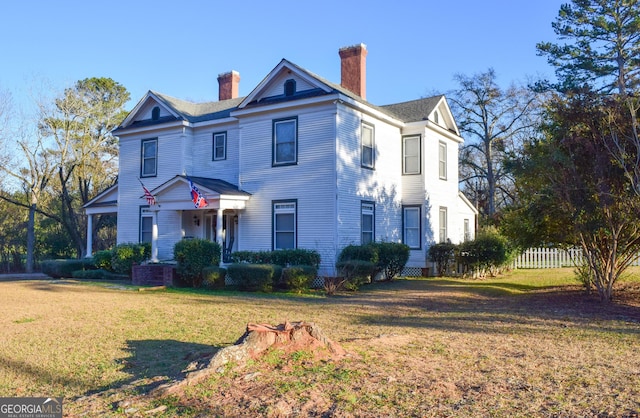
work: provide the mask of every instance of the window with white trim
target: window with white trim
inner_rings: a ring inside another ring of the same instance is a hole
[[[365,123],[362,123],[361,128],[361,163],[362,167],[374,169],[375,165],[375,142],[374,127]]]
[[[153,215],[148,212],[147,206],[140,208],[140,232],[139,243],[151,243],[153,234]]]
[[[147,139],[142,141],[141,146],[141,170],[140,177],[152,177],[157,175],[157,168],[158,148],[157,139]]]
[[[296,248],[297,236],[297,203],[294,199],[290,201],[274,201],[272,209],[273,211],[273,249],[292,249]]]
[[[446,143],[440,142],[439,145],[439,178],[445,180],[447,179],[447,148]]]
[[[421,174],[421,135],[414,135],[412,136],[405,136],[402,138],[403,156],[403,174],[409,175],[412,174]]]
[[[274,120],[273,123],[273,165],[278,165],[293,164],[297,163],[297,118],[288,118],[290,119]]]
[[[405,206],[403,209],[403,243],[407,245],[412,249],[420,249],[421,247],[420,231],[421,227],[421,206]]]
[[[464,242],[469,241],[471,240],[470,223],[469,219],[464,219]]]
[[[375,203],[363,201],[361,204],[361,245],[367,244],[375,240]]]
[[[442,243],[447,242],[448,237],[447,224],[447,208],[445,207],[440,207],[439,210],[439,242]]]
[[[213,133],[213,161],[222,160],[226,160],[226,149],[227,135],[225,131],[220,133]]]

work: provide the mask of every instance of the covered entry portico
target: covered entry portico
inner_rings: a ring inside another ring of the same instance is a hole
[[[200,238],[218,242],[223,250],[223,261],[232,250],[237,247],[238,238],[237,229],[243,212],[250,197],[249,193],[240,190],[235,186],[222,180],[202,177],[190,177],[191,181],[206,200],[206,205],[196,205],[191,197],[191,187],[186,176],[179,175],[150,191],[156,197],[156,204],[148,206],[141,211],[141,233],[142,241],[151,242],[152,252],[151,257],[154,262],[158,261],[158,238],[162,231],[169,231],[180,227],[180,239]],[[172,211],[178,214],[180,225],[159,223],[160,216],[163,211]]]

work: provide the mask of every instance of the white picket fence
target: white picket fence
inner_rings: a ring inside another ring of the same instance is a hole
[[[536,269],[551,268],[574,267],[582,263],[582,249],[578,248],[574,248],[566,250],[551,248],[532,248],[525,251],[514,260],[513,268],[525,268]],[[634,266],[640,266],[640,256],[631,264]]]

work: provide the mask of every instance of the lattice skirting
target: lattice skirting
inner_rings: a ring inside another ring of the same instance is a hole
[[[402,277],[423,277],[423,268],[419,267],[405,267],[402,271],[399,276]],[[317,276],[313,281],[310,288],[318,289],[324,287],[324,276]],[[227,274],[225,278],[225,285],[236,285],[238,284],[231,276]],[[376,281],[383,280],[381,276],[376,277]]]
[[[400,276],[405,277],[422,277],[422,271],[423,269],[419,267],[404,267],[404,268],[401,273]]]

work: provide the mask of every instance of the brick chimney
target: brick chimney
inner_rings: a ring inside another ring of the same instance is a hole
[[[240,77],[239,73],[235,71],[224,73],[218,75],[219,91],[219,101],[237,98],[239,93],[239,85]]]
[[[366,62],[367,50],[365,44],[360,44],[341,48],[339,52],[341,60],[341,86],[347,89],[366,100]]]

